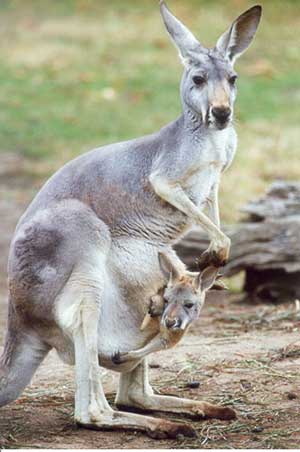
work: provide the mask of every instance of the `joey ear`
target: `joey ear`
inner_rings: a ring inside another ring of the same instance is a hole
[[[216,49],[220,52],[230,61],[234,64],[235,60],[249,47],[253,39],[260,21],[262,12],[262,7],[259,5],[255,5],[242,14],[233,22],[231,26],[219,39],[216,45]]]
[[[188,28],[175,17],[170,11],[163,0],[160,0],[160,9],[163,20],[167,30],[172,39],[173,42],[179,51],[179,54],[183,61],[183,64],[193,58],[193,54],[199,54],[203,48],[199,42]]]
[[[193,283],[194,288],[197,290],[201,289],[201,286],[202,276],[200,271],[196,276]]]
[[[162,252],[159,252],[158,255],[159,262],[161,271],[166,279],[171,282],[172,281],[180,278],[180,274],[177,268],[176,268],[171,260],[168,255]]]
[[[210,266],[206,268],[200,273],[200,277],[199,279],[200,281],[199,286],[202,292],[206,291],[212,287],[218,274],[219,269],[218,268],[213,266]]]

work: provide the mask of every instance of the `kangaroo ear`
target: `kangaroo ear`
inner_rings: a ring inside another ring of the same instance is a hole
[[[253,39],[260,21],[262,12],[262,8],[260,5],[256,5],[246,11],[242,14],[233,22],[231,26],[219,39],[216,45],[216,49],[220,52],[230,61],[234,64],[235,60],[249,47]]]
[[[167,30],[172,39],[173,42],[179,51],[179,54],[184,64],[193,58],[193,54],[199,54],[204,49],[199,42],[183,23],[180,22],[170,11],[166,5],[163,0],[160,0],[160,9],[163,20]]]
[[[196,276],[193,282],[193,285],[196,290],[200,290],[201,288],[201,286],[202,276],[200,271]]]
[[[160,268],[165,278],[170,282],[171,282],[180,278],[180,274],[177,268],[176,268],[171,260],[168,255],[161,252],[159,252],[158,255],[159,260]]]
[[[212,287],[218,274],[219,269],[218,268],[213,266],[209,266],[200,273],[199,284],[199,288],[200,288],[202,292],[206,291]]]

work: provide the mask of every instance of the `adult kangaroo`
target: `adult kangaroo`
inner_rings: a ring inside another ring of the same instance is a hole
[[[54,347],[63,360],[76,366],[75,420],[78,424],[90,428],[126,428],[144,431],[155,437],[173,437],[180,433],[192,435],[194,430],[188,425],[121,411],[113,411],[106,400],[99,375],[99,365],[121,372],[119,389],[116,399],[117,406],[142,409],[165,411],[201,417],[233,418],[233,410],[198,401],[155,395],[149,383],[146,359],[115,365],[111,358],[115,352],[125,352],[143,347],[158,333],[158,329],[139,331],[149,300],[166,283],[158,263],[158,253],[163,250],[183,273],[185,268],[173,251],[171,246],[194,224],[202,226],[210,236],[209,256],[222,263],[228,258],[230,242],[220,229],[218,205],[218,188],[221,174],[231,163],[236,149],[236,136],[232,123],[234,102],[236,95],[234,62],[248,47],[253,38],[261,16],[261,6],[255,6],[243,13],[220,38],[213,49],[205,49],[187,28],[160,2],[163,20],[184,64],[181,92],[183,112],[179,118],[152,135],[92,150],[65,165],[43,187],[19,221],[11,244],[8,267],[9,297],[8,328],[0,364],[0,406],[7,404],[18,397],[50,349]],[[210,208],[208,216],[202,211],[208,204]]]

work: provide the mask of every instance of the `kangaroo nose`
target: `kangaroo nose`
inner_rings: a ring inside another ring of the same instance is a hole
[[[178,320],[180,319],[175,318],[171,318],[167,317],[165,321],[165,324],[167,328],[172,328],[176,326],[176,327],[180,327],[180,323],[182,323]]]
[[[231,113],[231,109],[228,107],[213,107],[212,110],[211,109],[213,115],[219,122],[224,123],[229,119]]]

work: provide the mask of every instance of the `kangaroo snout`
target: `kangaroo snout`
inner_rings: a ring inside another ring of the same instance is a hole
[[[231,115],[231,108],[227,106],[214,106],[216,107],[212,107],[211,112],[216,121],[221,125],[225,125],[229,120]]]
[[[182,306],[174,304],[170,304],[166,309],[161,321],[162,321],[162,323],[167,329],[176,330],[182,329],[183,330],[187,328],[187,327],[191,322],[191,317],[189,314]]]
[[[181,327],[181,323],[182,323],[181,319],[180,319],[176,317],[175,318],[171,317],[166,317],[165,322],[164,322],[166,327],[169,329],[176,329]]]

